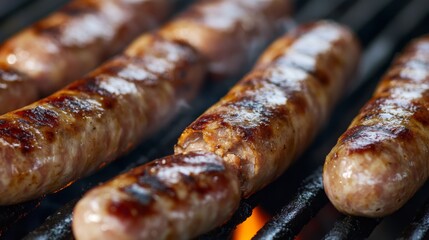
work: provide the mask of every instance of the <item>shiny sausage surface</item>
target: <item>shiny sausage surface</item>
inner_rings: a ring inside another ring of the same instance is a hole
[[[214,154],[208,153],[192,153],[184,155],[177,155],[165,157],[143,166],[137,168],[89,192],[77,205],[74,211],[73,231],[76,239],[191,239],[223,223],[236,209],[240,200],[239,182],[235,174],[226,168],[221,158]]]
[[[331,109],[342,93],[345,85],[353,76],[359,57],[359,47],[354,37],[348,29],[331,22],[317,22],[300,27],[294,32],[276,41],[263,55],[253,71],[249,74],[224,97],[189,126],[182,134],[175,149],[176,153],[205,150],[216,153],[239,173],[243,195],[247,197],[267,184],[280,175],[311,141],[328,116]]]
[[[238,72],[243,72],[243,66],[251,64],[256,57],[270,41],[285,31],[286,22],[288,21],[292,9],[290,0],[202,0],[196,6],[180,15],[174,20],[161,29],[161,34],[165,37],[171,39],[180,40],[186,42],[198,50],[209,61],[209,70],[213,78],[221,79],[227,77],[236,76]]]
[[[36,100],[40,96],[45,96],[62,87],[93,69],[108,58],[117,53],[131,42],[131,40],[143,32],[153,28],[161,23],[172,12],[175,1],[165,0],[73,0],[55,13],[36,23],[9,39],[0,46],[0,64],[26,75],[28,83],[24,82],[21,84],[23,89],[19,89],[21,98],[10,98],[7,105],[0,104],[0,113],[15,109]],[[37,91],[27,91],[27,86],[31,84]],[[17,85],[12,87],[18,92]]]
[[[339,139],[336,145],[327,157],[324,168],[323,178],[326,193],[336,208],[342,212],[353,215],[372,217],[381,217],[392,213],[397,210],[407,202],[427,179],[429,174],[429,109],[429,35],[412,42],[394,62],[379,84],[371,100],[365,105],[346,131]]]

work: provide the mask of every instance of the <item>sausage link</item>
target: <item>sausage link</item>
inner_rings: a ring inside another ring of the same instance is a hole
[[[370,217],[381,217],[392,213],[404,205],[427,180],[429,173],[429,110],[429,35],[413,41],[394,62],[390,69],[382,79],[371,100],[365,105],[346,131],[339,139],[336,145],[327,157],[324,167],[323,179],[326,193],[331,201],[338,210],[347,214]]]
[[[63,8],[46,18],[40,21],[11,38],[0,47],[0,64],[27,75],[27,81],[34,81],[33,85],[43,97],[49,94],[93,69],[103,61],[120,51],[134,38],[139,34],[156,26],[169,15],[172,11],[174,1],[166,0],[138,0],[134,1],[124,0],[73,0]],[[15,101],[11,99],[15,109],[38,99],[36,94],[31,97],[27,96],[28,100],[19,99]],[[27,85],[23,80],[22,87],[27,89]],[[23,89],[22,96],[26,95]]]
[[[224,219],[228,219],[237,208],[240,200],[239,182],[235,174],[226,168],[221,158],[214,154],[208,153],[191,153],[186,155],[176,155],[162,158],[133,170],[89,192],[77,205],[74,211],[73,231],[76,239],[191,239],[223,223]]]
[[[291,11],[291,1],[287,0],[257,0],[253,1],[243,0],[206,0],[199,3],[190,11],[185,12],[161,29],[161,34],[165,37],[171,39],[185,41],[199,51],[209,61],[209,70],[212,77],[216,79],[220,79],[227,77],[236,76],[238,72],[243,71],[243,65],[250,65],[256,57],[269,42],[277,36],[284,32],[286,23]]]
[[[355,69],[359,58],[359,46],[350,31],[339,25],[329,22],[318,22],[303,26],[294,32],[276,41],[261,58],[254,70],[239,83],[223,98],[209,109],[186,129],[179,139],[175,149],[176,154],[197,151],[206,151],[213,152],[222,157],[231,168],[236,170],[240,177],[242,194],[247,197],[263,187],[279,176],[308,145],[327,118],[330,111]]]
[[[54,191],[108,163],[138,143],[141,138],[146,136],[170,119],[182,101],[186,101],[195,94],[206,73],[204,65],[196,52],[186,45],[163,39],[153,33],[139,39],[139,45],[131,46],[124,55],[118,56],[84,78],[75,82],[51,96],[19,110],[0,116],[0,204],[11,204],[21,202]]]

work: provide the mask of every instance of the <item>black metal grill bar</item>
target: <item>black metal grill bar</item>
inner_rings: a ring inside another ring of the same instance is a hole
[[[306,3],[302,8],[296,15],[294,18],[297,22],[301,22],[315,20],[320,19],[321,16],[326,17],[324,16],[328,16],[331,13],[342,4],[347,1],[350,1],[348,0],[334,0],[314,1],[314,0]]]
[[[46,219],[46,223],[25,237],[24,239],[31,240],[36,239],[40,240],[45,239],[67,240],[72,238],[71,228],[72,216],[70,213],[73,209],[78,200],[74,200],[66,204],[61,210],[54,214],[50,216]]]
[[[305,180],[293,199],[271,220],[257,233],[253,239],[293,239],[294,237],[311,218],[315,216],[318,211],[328,202],[323,189],[322,178],[322,169],[319,168]]]
[[[4,41],[8,37],[15,33],[19,30],[25,27],[41,18],[45,16],[49,13],[58,8],[70,0],[58,0],[54,1],[50,0],[44,0],[32,1],[24,0],[28,2],[28,4],[25,4],[10,16],[0,22],[0,41]],[[23,0],[18,0],[22,2]]]
[[[0,9],[0,19],[4,19],[12,12],[17,9],[21,7],[25,4],[29,2],[31,0],[16,0],[12,1],[8,0],[0,0],[0,6],[2,6]]]
[[[364,28],[372,18],[384,9],[395,0],[380,0],[376,1],[372,0],[363,0],[357,2],[355,6],[350,9],[339,19],[340,22],[347,23],[348,26],[355,30],[359,30]],[[364,17],[363,15],[364,12]]]
[[[419,209],[419,210],[413,221],[405,228],[400,238],[397,238],[402,240],[409,239],[428,239],[429,237],[429,201],[426,203],[423,208]]]
[[[0,209],[0,237],[4,231],[5,233],[11,225],[17,222],[21,219],[25,217],[33,210],[39,206],[40,204],[41,199],[36,199],[38,200],[31,201],[23,204],[19,204],[11,206],[1,206]]]

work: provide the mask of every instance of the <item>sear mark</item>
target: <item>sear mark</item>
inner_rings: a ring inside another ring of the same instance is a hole
[[[154,210],[150,207],[143,205],[136,201],[126,199],[122,199],[118,201],[114,200],[110,201],[107,207],[107,210],[111,215],[116,217],[124,221],[130,221],[134,222],[133,219],[137,218],[137,217],[154,213]]]
[[[72,96],[66,95],[59,95],[61,96],[56,96],[48,98],[46,102],[66,112],[74,114],[76,116],[81,116],[79,117],[90,115],[95,113],[99,111],[99,108],[94,104],[96,103],[92,103],[87,100],[80,98]]]
[[[54,127],[58,126],[59,120],[58,112],[57,114],[55,111],[44,108],[40,106],[37,106],[39,107],[22,110],[15,112],[15,114],[25,119],[31,124],[33,124],[37,126],[45,126],[53,128]]]
[[[387,140],[391,140],[395,139],[408,141],[412,139],[414,135],[412,131],[406,127],[402,126],[388,126],[377,124],[376,125],[368,126],[364,125],[356,126],[346,131],[340,139],[340,144],[348,144],[350,153],[354,152],[361,153],[370,150],[381,149],[383,148],[382,144]]]
[[[147,189],[137,184],[131,184],[133,185],[124,188],[123,191],[127,193],[137,200],[137,201],[143,205],[147,205],[151,203],[153,199],[152,195],[151,197],[151,192]]]
[[[13,121],[2,119],[4,120],[0,120],[0,137],[12,145],[16,145],[17,144],[20,146],[22,153],[27,153],[31,152],[34,148],[35,137],[34,134],[27,130],[20,128],[21,124],[17,124],[16,122],[11,122]]]
[[[102,79],[96,76],[92,76],[94,77],[89,77],[80,81],[78,81],[70,85],[67,89],[73,91],[86,93],[90,95],[97,95],[101,97],[102,99],[103,107],[109,109],[113,108],[117,100],[112,93],[111,93],[105,89],[101,86]]]
[[[149,187],[149,188],[154,190],[158,192],[162,192],[171,195],[169,194],[174,194],[174,192],[171,188],[164,184],[158,176],[150,175],[146,172],[145,171],[144,175],[139,177],[138,180],[138,184]]]

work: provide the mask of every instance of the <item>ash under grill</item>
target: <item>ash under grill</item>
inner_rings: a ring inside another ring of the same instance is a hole
[[[361,107],[371,95],[381,75],[385,72],[395,53],[399,51],[413,38],[429,32],[429,2],[425,0],[295,0],[296,9],[294,19],[298,23],[324,18],[332,19],[349,26],[356,32],[362,44],[363,54],[360,75],[353,83],[350,91],[336,109],[325,129],[301,158],[276,181],[250,198],[243,201],[239,209],[230,221],[223,226],[199,238],[204,239],[224,239],[230,237],[235,227],[250,215],[254,207],[259,206],[274,217],[255,235],[253,239],[292,239],[297,235],[308,230],[307,226],[313,217],[320,218],[320,214],[329,212],[336,220],[321,229],[321,233],[312,236],[311,239],[361,239],[369,236],[370,239],[424,239],[429,237],[429,200],[425,193],[429,188],[428,183],[398,212],[384,219],[373,219],[357,218],[341,215],[333,209],[324,193],[321,178],[321,167],[326,155]],[[221,83],[207,84],[198,98],[169,125],[155,136],[143,142],[137,149],[95,174],[79,181],[66,189],[50,196],[27,203],[14,206],[0,207],[0,228],[1,236],[6,239],[15,239],[25,237],[29,239],[72,239],[70,227],[71,221],[71,212],[75,203],[89,188],[109,179],[133,167],[162,156],[172,153],[172,147],[183,129],[206,109],[224,95],[237,79],[231,79]],[[0,13],[0,40],[4,40],[8,36],[56,8],[66,1],[34,0],[20,0],[13,3],[0,0],[0,5],[7,6]]]

